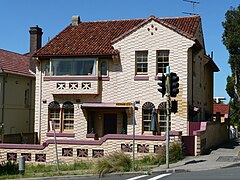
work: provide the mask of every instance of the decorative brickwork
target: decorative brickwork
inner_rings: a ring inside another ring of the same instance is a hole
[[[36,154],[35,157],[35,161],[38,162],[46,162],[46,154]]]
[[[26,162],[27,161],[31,161],[31,153],[21,153],[21,156],[23,156]]]
[[[88,157],[88,149],[77,149],[77,157]]]
[[[17,153],[7,153],[7,160],[10,161],[17,161]]]
[[[162,146],[163,145],[154,145],[154,153],[157,153],[161,150]]]
[[[104,150],[98,150],[94,149],[92,155],[93,153],[93,158],[98,158],[104,156]]]
[[[149,145],[145,144],[137,144],[137,152],[140,153],[149,153]]]
[[[73,148],[62,148],[62,156],[68,156],[72,157],[73,155]]]
[[[132,144],[121,144],[121,150],[124,152],[132,152]]]

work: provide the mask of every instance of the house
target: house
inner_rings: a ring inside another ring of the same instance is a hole
[[[219,122],[223,123],[228,121],[230,108],[229,104],[214,104],[213,116],[213,120]]]
[[[16,157],[23,154],[39,162],[51,162],[55,160],[54,141],[56,136],[59,158],[63,161],[71,161],[83,158],[99,157],[117,150],[121,150],[130,154],[135,151],[137,157],[150,153],[157,152],[159,148],[165,144],[166,136],[166,98],[161,95],[158,90],[159,77],[166,72],[166,66],[170,66],[171,72],[175,72],[179,77],[179,94],[171,100],[177,101],[177,112],[171,114],[170,129],[170,142],[181,143],[186,137],[191,136],[191,145],[194,150],[193,155],[198,155],[204,145],[210,146],[206,138],[207,129],[193,129],[190,123],[199,123],[210,119],[213,109],[213,74],[219,70],[212,58],[206,54],[200,16],[191,16],[164,18],[158,18],[154,16],[140,19],[119,20],[88,22],[81,22],[80,16],[72,16],[72,23],[36,52],[32,55],[36,65],[35,114],[34,130],[37,134],[39,145],[22,145],[20,151],[16,152],[16,145],[0,146],[5,148],[3,153],[8,157]],[[151,130],[151,124],[153,111],[157,112],[157,133],[153,134]],[[214,133],[217,128],[212,128],[210,132]],[[215,143],[220,143],[221,139],[216,139]],[[193,146],[200,143],[200,147]]]
[[[31,27],[29,31],[30,35],[30,49],[29,53],[23,55],[18,53],[12,52],[6,50],[0,49],[0,112],[1,142],[8,143],[34,143],[34,123],[35,89],[35,62],[30,60],[32,55],[41,47],[42,35],[42,29],[37,26],[35,27]]]
[[[25,134],[34,132],[34,106],[35,84],[35,75],[29,71],[29,57],[16,53],[1,49],[0,50],[0,112],[1,136],[1,142],[8,143],[21,142],[20,138],[21,138],[20,134],[25,133]]]

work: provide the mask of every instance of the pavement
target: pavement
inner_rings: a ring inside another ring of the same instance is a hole
[[[210,153],[206,155],[194,156],[186,156],[183,160],[176,162],[178,163],[169,164],[169,168],[166,167],[166,165],[161,165],[152,169],[152,172],[173,172],[200,171],[213,169],[217,169],[231,167],[240,166],[240,139],[234,139],[236,140],[232,140],[227,143],[210,150]]]

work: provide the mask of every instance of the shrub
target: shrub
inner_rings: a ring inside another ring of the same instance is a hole
[[[174,144],[170,144],[169,151],[169,159],[170,163],[173,163],[183,159],[183,155],[182,148],[181,144],[172,143]],[[159,165],[164,164],[165,164],[166,160],[166,146],[162,146],[158,152],[157,153],[156,157],[158,160]]]
[[[18,164],[17,164],[14,162],[9,161],[7,162],[2,162],[2,164],[0,166],[0,175],[9,175],[18,174],[19,172],[18,168]]]
[[[131,162],[132,162],[130,157],[122,152],[114,152],[111,154],[98,159],[95,165],[95,170],[99,177],[102,177],[104,174],[114,172],[127,172],[131,170]]]

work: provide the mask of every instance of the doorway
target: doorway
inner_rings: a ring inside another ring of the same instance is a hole
[[[117,114],[113,113],[106,113],[108,114],[104,114],[104,135],[109,134],[117,134]]]

